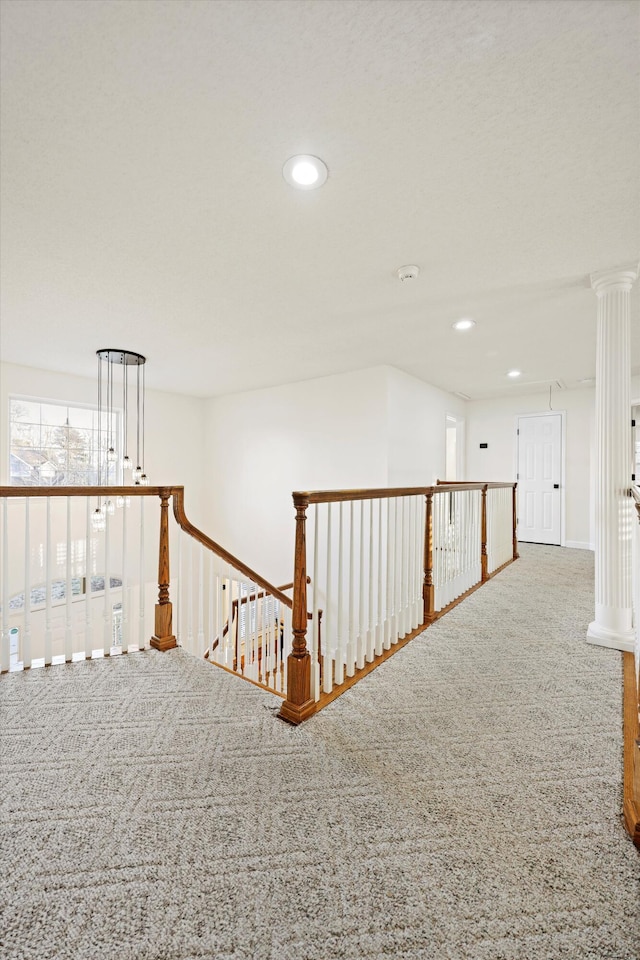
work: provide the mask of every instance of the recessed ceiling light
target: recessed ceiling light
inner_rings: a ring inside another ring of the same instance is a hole
[[[475,321],[470,318],[462,318],[452,324],[453,328],[458,331],[466,331],[470,329],[475,326]]]
[[[288,159],[283,166],[283,177],[291,185],[299,189],[316,189],[326,182],[328,175],[328,169],[325,163],[319,158],[309,155],[298,155]]]
[[[515,369],[508,372],[507,376],[511,378],[516,378],[521,376],[521,371]]]

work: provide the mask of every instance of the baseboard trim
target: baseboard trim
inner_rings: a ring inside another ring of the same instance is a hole
[[[636,677],[635,656],[630,653],[623,653],[623,706],[624,752],[623,803],[623,811],[625,826],[635,845],[640,849],[640,725],[638,717],[638,692]]]
[[[575,549],[579,549],[588,550],[594,552],[595,550],[595,545],[590,543],[578,541],[568,540],[565,543],[565,547]]]

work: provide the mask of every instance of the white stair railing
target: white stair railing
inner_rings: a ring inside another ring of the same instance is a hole
[[[178,555],[178,576],[172,579],[171,595],[175,611],[176,636],[179,644],[194,656],[201,657],[275,693],[285,696],[287,677],[287,659],[291,651],[292,635],[291,615],[292,599],[281,589],[272,585],[191,524],[185,514],[182,488],[173,488],[174,515],[176,522],[172,530],[173,555]]]
[[[152,634],[157,552],[154,545],[153,555],[145,555],[144,532],[146,511],[158,508],[148,500],[157,496],[156,487],[130,494],[129,488],[48,488],[0,487],[0,617],[2,629],[0,641],[0,668],[2,672],[126,653],[146,647]],[[92,519],[98,496],[114,505],[104,511],[104,530],[94,530]],[[134,639],[132,612],[139,609],[139,631]]]

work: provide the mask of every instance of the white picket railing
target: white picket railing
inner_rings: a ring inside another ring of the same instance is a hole
[[[451,489],[445,486],[434,488],[433,505],[433,551],[432,558],[434,594],[434,611],[439,612],[482,580],[482,489]]]
[[[155,570],[158,565],[154,517],[144,516],[158,507],[147,500],[155,491],[149,487],[143,495],[125,496],[107,496],[113,507],[104,511],[104,530],[94,530],[92,519],[97,502],[94,494],[87,496],[85,488],[64,488],[60,493],[35,489],[3,488],[0,494],[0,537],[2,544],[0,568],[0,668],[2,672],[105,656],[146,648],[153,631],[153,606],[157,589]],[[154,528],[153,549],[145,548],[145,526]]]
[[[287,667],[292,641],[291,598],[247,567],[189,522],[185,514],[182,488],[173,488],[174,516],[176,521],[171,530],[171,554],[172,558],[171,599],[173,604],[175,633],[179,644],[191,653],[283,696],[287,687]]]
[[[333,691],[404,638],[413,635],[514,556],[513,521],[513,484],[475,484],[445,484],[434,487],[373,490],[296,492],[293,496],[296,513],[296,552],[293,606],[293,628],[299,639],[292,649],[297,701],[286,700],[282,715],[295,724],[309,715],[310,704]],[[487,552],[487,529],[491,530],[491,569]],[[308,606],[311,613],[310,629],[306,629],[305,617]],[[309,592],[306,587],[307,572],[312,580]]]
[[[226,562],[210,549],[180,529],[177,535],[177,550],[171,550],[177,558],[177,576],[172,577],[172,597],[177,638],[180,645],[194,656],[202,657],[274,692],[284,695],[287,681],[287,658],[291,650],[291,600],[287,604],[244,574],[231,563]]]
[[[514,536],[513,513],[513,486],[497,486],[487,485],[486,497],[487,501],[487,570],[490,575],[506,563],[513,559],[513,544]]]
[[[308,596],[311,616],[307,642],[311,657],[311,696],[317,701],[322,691],[329,693],[364,666],[416,628],[422,621],[425,499],[423,493],[401,496],[371,496],[366,490],[362,496],[352,495],[312,503],[308,526],[308,569],[311,581]]]

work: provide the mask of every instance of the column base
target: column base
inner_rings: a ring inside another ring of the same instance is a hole
[[[618,631],[609,629],[603,626],[594,620],[588,627],[586,638],[588,643],[618,650],[624,652],[633,653],[635,648],[635,638],[633,630],[625,631]]]

